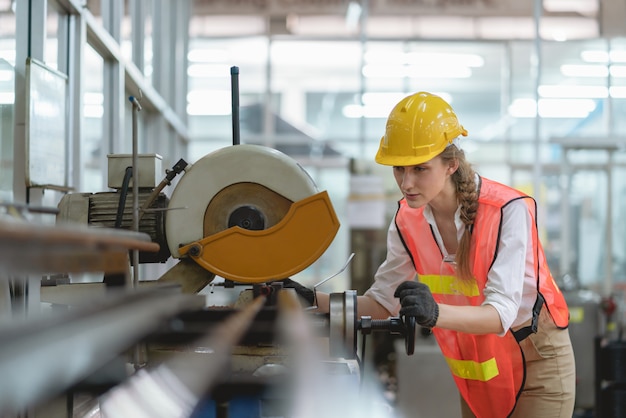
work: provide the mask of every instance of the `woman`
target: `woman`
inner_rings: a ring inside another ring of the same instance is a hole
[[[403,195],[397,212],[388,230],[387,257],[376,273],[374,283],[357,302],[359,316],[369,315],[375,318],[386,318],[390,316],[415,317],[418,324],[432,329],[460,392],[463,417],[572,417],[575,393],[575,368],[573,352],[567,328],[569,315],[565,301],[550,273],[537,233],[535,201],[517,190],[479,176],[474,171],[457,145],[458,137],[467,135],[449,104],[437,96],[422,92],[403,98],[391,112],[376,158],[377,163],[392,166],[395,179]],[[317,305],[328,307],[328,294],[317,293]]]

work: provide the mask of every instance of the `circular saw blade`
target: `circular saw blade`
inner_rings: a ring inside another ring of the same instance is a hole
[[[242,182],[225,187],[214,196],[207,207],[204,217],[203,230],[203,236],[206,237],[235,226],[250,230],[260,230],[267,229],[277,224],[287,213],[293,202],[281,195],[258,183]]]

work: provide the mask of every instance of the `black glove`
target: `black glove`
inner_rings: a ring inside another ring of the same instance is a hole
[[[297,282],[288,278],[281,281],[283,285],[283,288],[291,288],[295,289],[296,293],[307,302],[309,306],[313,306],[315,302],[315,294],[313,289],[308,288]]]
[[[398,286],[394,292],[394,296],[400,299],[401,306],[400,315],[403,316],[415,317],[417,323],[424,327],[431,328],[436,325],[439,314],[439,308],[432,295],[428,286],[423,283],[414,281],[405,281]]]

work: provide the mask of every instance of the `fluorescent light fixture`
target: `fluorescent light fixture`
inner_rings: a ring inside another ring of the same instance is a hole
[[[531,99],[516,99],[510,104],[508,108],[508,112],[512,117],[521,118],[532,118],[536,116],[536,105],[535,100]]]
[[[0,105],[10,104],[14,104],[14,92],[0,92]]]
[[[544,98],[578,98],[599,99],[608,97],[608,88],[605,86],[595,86],[573,85],[541,85],[538,89],[539,95]]]
[[[14,50],[0,50],[0,59],[3,59],[10,63],[10,64],[14,66],[15,65],[16,55],[16,51]]]
[[[609,70],[612,77],[617,78],[626,78],[626,66],[622,65],[611,65]]]
[[[583,61],[593,63],[609,63],[609,59],[611,63],[626,63],[626,50],[613,50],[609,52],[601,50],[587,50],[581,52],[581,57]]]
[[[543,118],[586,118],[596,107],[595,101],[590,99],[540,99],[538,107],[539,111],[539,116]],[[536,111],[537,107],[533,99],[515,99],[508,109],[508,113],[513,117],[520,118],[532,118],[536,117]]]
[[[9,81],[11,81],[12,80],[14,76],[14,72],[13,71],[5,70],[0,70],[0,82]]]
[[[389,110],[402,99],[408,95],[404,93],[392,92],[369,92],[362,95],[362,103],[369,106],[371,105],[380,106],[380,105],[389,107]]]
[[[363,67],[362,72],[363,76],[367,78],[402,78],[407,76],[407,71],[405,66],[401,65],[382,65],[368,64]]]
[[[219,14],[217,15],[196,15],[192,16],[189,22],[189,34],[190,38],[205,38],[229,36],[238,36],[261,35],[267,32],[266,23],[268,17],[260,15],[229,15]]]
[[[363,67],[362,74],[367,78],[469,78],[472,74],[472,68],[460,66],[444,66],[422,65],[388,65],[368,64]]]
[[[561,65],[560,70],[563,75],[567,77],[607,77],[609,73],[607,66],[603,65]]]
[[[379,50],[373,51],[371,50],[364,53],[364,62],[371,64],[377,63],[390,64],[395,64],[397,65],[406,63],[405,57],[406,53],[402,52],[398,52],[385,50]]]
[[[230,68],[228,65],[216,64],[190,64],[187,71],[189,77],[198,78],[226,77],[230,77]]]
[[[190,90],[187,95],[187,113],[192,116],[207,115],[211,115],[215,116],[222,115],[228,115],[232,113],[231,104],[231,92],[228,90]]]
[[[194,49],[189,51],[187,57],[190,62],[195,63],[220,63],[228,61],[229,57],[228,52],[222,49]]]
[[[626,78],[626,65],[609,65],[611,66],[597,64],[587,65],[582,65],[562,65],[560,68],[561,73],[565,76],[570,77],[606,77],[610,74],[612,77],[619,78]]]
[[[609,90],[610,96],[613,98],[617,98],[622,99],[626,98],[626,86],[613,86],[609,88]]]
[[[427,66],[413,65],[407,67],[407,77],[412,78],[469,78],[472,74],[471,68],[462,66]]]
[[[83,108],[83,114],[85,118],[92,118],[97,119],[102,118],[102,117],[104,113],[103,106],[101,105],[85,105]]]
[[[424,66],[443,67],[448,66],[452,67],[457,66],[462,66],[476,68],[483,67],[485,62],[483,57],[477,54],[451,53],[437,53],[415,52],[391,52],[378,50],[365,52],[364,59],[367,64],[381,64],[392,65],[409,64],[417,66]]]
[[[612,50],[609,55],[612,63],[626,63],[626,51],[624,50]]]
[[[208,102],[204,103],[189,103],[187,106],[187,114],[191,116],[222,116],[231,114],[230,104],[225,103],[221,103]]]
[[[463,66],[475,68],[483,67],[485,62],[482,56],[475,54],[449,53],[420,53],[415,52],[413,53],[405,53],[406,63],[417,65],[423,65],[423,63],[432,64],[439,66]]]
[[[558,12],[562,13],[567,12],[572,12],[590,15],[598,12],[598,0],[543,0],[543,6],[547,12]]]
[[[383,105],[367,105],[363,106],[356,104],[352,105],[347,105],[343,107],[342,112],[343,116],[347,118],[387,118],[392,110],[393,106]]]
[[[590,99],[539,99],[539,116],[543,118],[585,118],[597,107],[594,101]]]
[[[587,50],[581,52],[581,59],[586,62],[595,63],[604,63],[608,62],[609,55],[607,51],[593,50]]]
[[[98,92],[85,92],[83,96],[84,104],[87,105],[102,105],[103,103],[103,94]]]

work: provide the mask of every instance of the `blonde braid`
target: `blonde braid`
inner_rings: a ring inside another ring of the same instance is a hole
[[[458,202],[461,206],[460,217],[465,226],[465,230],[460,240],[456,256],[457,272],[458,276],[463,279],[471,279],[473,275],[471,270],[469,253],[470,249],[471,229],[475,219],[478,206],[478,194],[476,188],[475,173],[471,165],[465,158],[465,154],[454,145],[449,145],[441,155],[442,160],[446,162],[456,159],[458,162],[458,168],[452,176],[452,180],[455,184]]]

